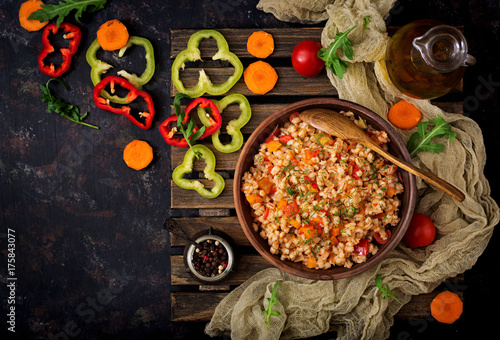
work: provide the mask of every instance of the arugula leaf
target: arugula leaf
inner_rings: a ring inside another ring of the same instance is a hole
[[[417,126],[417,131],[410,136],[407,145],[411,157],[414,157],[419,151],[427,151],[437,153],[444,151],[445,145],[438,143],[431,143],[431,139],[434,137],[446,137],[451,143],[455,139],[456,133],[452,131],[451,127],[439,114],[437,117],[427,122],[420,122]],[[431,131],[427,133],[428,124],[435,125]]]
[[[79,19],[80,19],[84,11],[89,12],[95,12],[104,8],[107,0],[64,0],[56,4],[42,4],[40,9],[30,15],[27,19],[36,20],[42,22],[50,20],[58,16],[57,23],[58,28],[63,21],[65,17],[69,15],[72,10],[77,10],[74,16],[75,20],[81,23]]]
[[[346,71],[348,64],[346,61],[339,59],[336,53],[337,49],[342,48],[346,57],[350,60],[354,59],[353,58],[353,54],[352,43],[347,37],[348,34],[358,26],[354,26],[345,33],[340,32],[336,34],[335,38],[328,49],[324,48],[320,49],[317,54],[319,58],[325,61],[325,65],[336,75],[341,79],[343,78],[343,75]]]
[[[180,106],[181,104],[180,100],[183,98],[187,98],[191,99],[191,97],[187,95],[181,93],[177,93],[174,98],[174,104],[175,112],[177,116],[177,127],[179,131],[181,131],[188,144],[188,145],[193,152],[196,158],[199,159],[199,153],[195,152],[192,147],[194,144],[204,132],[207,127],[203,126],[195,132],[193,132],[193,128],[195,127],[195,123],[193,119],[190,119],[186,128],[184,128],[183,121],[185,117],[185,112],[181,110]]]
[[[282,281],[280,280],[279,280],[274,284],[272,293],[271,298],[267,298],[268,302],[268,306],[267,310],[263,310],[261,314],[266,316],[266,322],[268,329],[269,327],[269,322],[271,315],[280,315],[280,313],[276,311],[272,311],[272,307],[280,300],[276,298],[276,296],[278,288],[278,284]]]
[[[81,115],[78,107],[74,105],[64,102],[61,98],[55,97],[51,94],[49,87],[49,83],[54,80],[58,82],[63,85],[66,90],[69,90],[69,86],[62,80],[58,78],[50,78],[45,85],[42,84],[39,86],[42,92],[41,101],[48,104],[47,107],[47,112],[53,111],[61,116],[66,118],[76,123],[96,129],[99,129],[99,127],[83,122],[83,120],[89,113],[85,113]]]
[[[377,274],[377,276],[375,278],[375,284],[382,293],[382,299],[386,299],[388,297],[393,299],[397,302],[401,304],[401,302],[395,297],[395,293],[393,289],[392,292],[388,284],[385,285],[385,287],[382,283],[382,281],[379,274]]]
[[[367,30],[369,29],[368,27],[368,23],[372,22],[370,20],[370,16],[368,16],[370,15],[366,16],[363,18],[364,22],[363,26],[363,30]]]

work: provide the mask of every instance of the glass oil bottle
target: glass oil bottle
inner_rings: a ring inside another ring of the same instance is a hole
[[[464,74],[466,66],[475,65],[475,58],[469,55],[467,43],[461,31],[454,27],[443,24],[435,20],[426,19],[413,22],[400,28],[389,41],[385,57],[386,68],[390,78],[394,85],[407,96],[419,99],[433,99],[444,95],[457,86]]]

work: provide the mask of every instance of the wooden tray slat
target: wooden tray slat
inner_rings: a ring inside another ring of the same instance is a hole
[[[256,254],[251,255],[243,255],[238,258],[237,271],[234,272],[221,284],[226,285],[238,285],[244,282],[256,273],[264,269],[272,267],[272,265],[261,256]],[[199,285],[200,283],[191,277],[191,275],[186,271],[182,255],[173,255],[171,258],[171,266],[172,270],[171,277],[171,285]]]
[[[337,96],[337,91],[331,84],[324,70],[317,76],[312,78],[304,78],[300,75],[291,67],[274,67],[278,75],[278,81],[272,91],[268,92],[265,96]],[[225,67],[223,68],[205,68],[204,70],[211,79],[214,84],[221,84],[233,74],[234,70],[232,67]],[[191,87],[196,85],[198,81],[200,68],[191,68],[187,67],[181,73],[180,77],[185,87]],[[260,96],[253,93],[247,87],[242,76],[238,81],[226,94],[239,93],[249,97]],[[170,92],[171,97],[174,97],[178,92],[173,83],[171,83]],[[208,94],[204,94],[204,97],[212,97]]]
[[[171,209],[190,209],[197,208],[202,209],[223,208],[234,209],[234,203],[232,191],[233,189],[233,179],[225,179],[225,188],[221,194],[221,195],[215,198],[211,199],[203,197],[193,190],[188,190],[180,188],[171,180]],[[210,181],[203,179],[198,180],[203,183],[207,188],[210,184]]]
[[[290,58],[292,51],[296,44],[305,39],[315,39],[319,41],[321,37],[322,28],[267,28],[263,30],[273,35],[275,43],[275,49],[272,55],[273,58]],[[246,45],[248,38],[252,33],[262,29],[215,29],[223,35],[228,43],[230,51],[234,53],[239,57],[247,58],[256,58],[247,52]],[[188,40],[192,34],[198,31],[197,29],[171,29],[171,50],[170,57],[175,58],[180,51],[186,49]],[[210,58],[217,52],[217,48],[215,42],[203,42],[202,40],[201,45],[202,58]]]
[[[228,217],[191,217],[175,218],[176,221],[188,235],[192,236],[200,232],[210,229],[211,228],[224,232],[229,235],[238,246],[251,246],[251,244],[246,237],[242,229],[236,216],[232,216]],[[188,244],[186,241],[170,233],[171,237],[171,247],[181,247]]]
[[[324,70],[318,75],[310,78],[305,78],[300,75],[291,67],[274,67],[278,75],[278,80],[274,88],[264,96],[285,96],[293,98],[297,96],[337,96],[339,92],[333,87]],[[204,70],[214,84],[221,84],[233,74],[234,69],[230,67],[222,68],[205,68]],[[181,79],[185,87],[190,87],[195,86],[198,82],[200,68],[186,68],[181,74]],[[251,92],[246,85],[242,76],[238,82],[226,93],[228,94],[239,93],[249,97],[263,96],[262,95]],[[459,93],[463,92],[463,80],[454,88],[449,93]],[[173,97],[179,92],[172,82],[170,88],[170,96]],[[203,97],[214,97],[207,93]]]
[[[201,144],[209,148],[214,154],[216,158],[216,171],[234,170],[241,150],[230,154],[219,152],[221,151],[216,150],[212,143],[210,138],[205,139],[207,140],[198,141],[197,144]],[[171,159],[173,167],[177,166],[183,162],[184,156],[189,148],[185,148],[171,147]],[[193,171],[203,171],[205,165],[204,161],[195,159],[193,166]]]
[[[196,321],[205,322],[210,321],[216,307],[220,302],[229,293],[209,293],[195,292],[191,293],[172,293],[171,321]],[[428,318],[432,318],[430,314],[430,304],[439,291],[435,291],[430,293],[413,296],[409,303],[405,304],[395,316],[397,319],[415,320]],[[463,291],[457,294],[463,299]]]

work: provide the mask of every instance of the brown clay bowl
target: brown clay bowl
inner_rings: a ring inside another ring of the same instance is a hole
[[[251,135],[241,151],[236,167],[233,191],[235,202],[235,206],[239,221],[246,236],[257,251],[268,261],[276,267],[293,275],[316,280],[325,280],[346,278],[360,273],[370,268],[381,261],[389,252],[393,250],[403,237],[407,229],[414,211],[416,196],[416,184],[414,175],[399,169],[405,190],[401,197],[400,222],[397,226],[391,228],[392,236],[388,242],[379,246],[379,251],[374,255],[369,257],[365,263],[355,264],[350,268],[336,266],[322,270],[311,269],[299,262],[285,261],[280,260],[279,256],[270,253],[270,247],[266,240],[262,239],[258,233],[253,230],[252,225],[251,207],[245,203],[246,199],[241,190],[241,178],[253,163],[253,158],[258,151],[260,144],[264,142],[276,125],[282,126],[288,121],[290,114],[311,108],[323,107],[338,111],[350,111],[366,120],[368,124],[377,129],[386,131],[390,139],[388,145],[390,153],[411,164],[411,158],[403,142],[392,127],[383,119],[371,110],[354,103],[334,98],[312,98],[293,103],[277,111],[264,120]]]

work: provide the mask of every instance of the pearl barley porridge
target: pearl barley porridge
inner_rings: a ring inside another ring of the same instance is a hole
[[[390,237],[389,227],[399,223],[398,211],[401,203],[397,195],[403,193],[403,186],[396,167],[368,148],[321,132],[300,119],[298,113],[294,113],[283,127],[275,130],[260,148],[254,159],[254,165],[243,175],[242,189],[252,209],[253,229],[268,241],[271,253],[280,255],[281,260],[300,262],[310,268],[327,269],[333,266],[351,267],[353,263],[364,263],[369,255],[374,255],[378,250],[377,244],[384,244]],[[385,131],[376,131],[361,118],[356,119],[351,112],[341,112],[351,119],[382,147],[387,149],[388,137]]]

